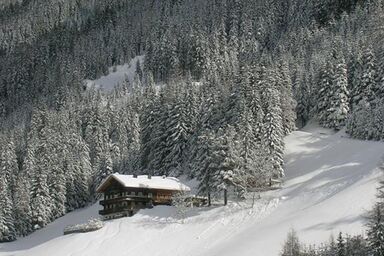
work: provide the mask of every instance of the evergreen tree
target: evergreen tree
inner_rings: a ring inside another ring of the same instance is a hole
[[[16,234],[15,225],[13,204],[11,199],[10,197],[10,193],[6,180],[5,176],[0,175],[0,180],[0,242],[7,242],[16,240]]]
[[[6,136],[9,138],[5,138],[0,137],[0,176],[3,176],[7,185],[7,190],[11,197],[12,201],[14,193],[15,182],[18,172],[18,162],[16,154],[16,150],[12,136]]]
[[[279,64],[278,71],[277,81],[278,85],[278,89],[280,93],[280,104],[282,112],[283,130],[283,135],[287,135],[292,132],[295,128],[295,124],[297,116],[296,117],[295,109],[297,104],[293,97],[292,86],[292,81],[289,75],[287,63],[283,62]]]
[[[238,142],[235,137],[236,132],[233,127],[229,126],[226,130],[219,129],[212,144],[213,156],[212,161],[210,164],[211,171],[213,175],[213,181],[212,183],[215,191],[224,191],[224,204],[227,205],[227,192],[230,186],[235,187],[241,194],[245,192],[246,188],[243,182],[241,182],[245,174],[240,170],[241,158],[239,154],[239,149]]]
[[[171,106],[166,123],[166,150],[167,154],[164,159],[164,164],[163,166],[165,170],[173,175],[179,175],[182,173],[185,160],[185,156],[187,145],[191,132],[191,124],[189,120],[187,107],[184,95],[177,94],[176,98]]]
[[[265,182],[268,178],[267,174],[264,169],[265,165],[266,165],[265,161],[266,155],[263,149],[263,144],[261,140],[262,131],[257,131],[257,129],[261,129],[262,122],[259,127],[255,124],[255,120],[251,112],[246,110],[242,115],[240,125],[240,129],[239,134],[234,137],[239,138],[239,142],[237,146],[239,153],[241,157],[241,162],[239,166],[240,171],[240,175],[236,175],[236,179],[235,180],[236,186],[241,188],[244,193],[247,189],[251,189],[260,187],[265,186]],[[263,120],[263,116],[260,116],[259,122]]]
[[[25,236],[29,234],[32,230],[32,214],[31,210],[30,191],[30,183],[25,172],[20,172],[17,178],[14,194],[14,211],[15,227],[17,231],[17,235],[21,236]]]
[[[284,142],[283,141],[283,127],[281,115],[282,115],[281,110],[279,103],[280,101],[278,92],[274,89],[266,88],[264,92],[264,99],[266,104],[264,109],[265,115],[264,120],[263,133],[264,131],[263,138],[264,146],[268,153],[267,158],[267,169],[269,172],[269,178],[276,178],[278,179],[284,177],[283,162],[284,162],[283,157]]]
[[[211,196],[214,191],[213,182],[214,182],[213,178],[215,174],[214,172],[215,170],[212,165],[213,157],[214,146],[213,145],[215,137],[213,131],[205,130],[198,138],[198,148],[196,148],[196,154],[194,163],[192,167],[192,171],[196,176],[196,178],[199,182],[199,193],[208,195],[208,205],[211,206]]]
[[[368,229],[367,234],[368,238],[368,242],[370,250],[374,256],[383,256],[384,254],[384,220],[383,216],[382,209],[379,205],[376,205],[373,210],[369,217],[369,221],[367,225]]]
[[[309,98],[308,86],[306,81],[302,81],[304,82],[301,84],[297,84],[296,87],[298,87],[297,96],[296,95],[297,103],[296,109],[297,117],[297,121],[296,121],[298,128],[300,128],[304,127],[306,123],[309,119],[309,115],[310,115],[308,98]]]
[[[330,100],[333,81],[333,67],[332,63],[328,60],[324,66],[322,68],[319,75],[318,84],[318,95],[315,96],[318,97],[316,109],[318,119],[320,124],[326,127],[330,126],[329,125],[329,111],[328,111],[331,105]]]
[[[342,231],[341,233],[340,231],[337,239],[337,256],[342,256],[346,255],[345,252],[345,243],[344,239],[342,235]]]
[[[369,47],[368,47],[363,51],[362,60],[362,69],[360,77],[360,95],[369,103],[371,103],[374,99],[374,91],[376,87],[377,77],[377,68],[376,59],[373,50]]]
[[[341,62],[336,65],[334,73],[332,89],[332,95],[330,98],[330,105],[328,111],[328,125],[326,126],[339,130],[345,125],[348,116],[349,110],[349,96],[347,80],[347,67],[342,59]]]
[[[374,89],[375,94],[377,98],[382,99],[384,98],[384,48],[381,44],[381,48],[379,48],[377,59],[378,59],[378,65],[377,70],[378,72],[376,85]]]
[[[141,130],[140,134],[141,148],[140,153],[141,151],[141,157],[140,161],[142,170],[146,170],[150,161],[149,157],[154,150],[153,141],[153,136],[154,126],[156,118],[155,114],[154,109],[157,104],[157,98],[154,86],[153,84],[149,84],[145,89],[144,94],[145,102],[143,102],[143,109],[142,113],[140,117],[140,124]]]
[[[136,63],[136,68],[135,73],[139,80],[142,81],[143,79],[143,73],[141,65],[139,58]]]
[[[294,230],[290,230],[290,231],[287,236],[287,238],[284,244],[283,249],[280,255],[283,256],[300,256],[301,254],[301,246],[297,234]]]

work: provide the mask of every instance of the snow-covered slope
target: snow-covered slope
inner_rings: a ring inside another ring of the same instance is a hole
[[[71,256],[80,255],[128,255],[164,255],[168,256],[177,255],[248,255],[277,256],[289,228],[295,228],[304,242],[310,243],[326,241],[331,233],[335,234],[339,231],[354,233],[361,233],[363,229],[363,215],[372,205],[380,172],[377,167],[384,153],[384,143],[349,140],[343,132],[333,134],[329,131],[312,125],[301,131],[295,132],[286,138],[286,181],[282,190],[264,193],[252,209],[250,202],[244,203],[231,202],[227,207],[219,206],[208,208],[195,208],[190,211],[184,224],[175,218],[175,208],[163,206],[141,211],[133,217],[114,220],[107,222],[104,228],[92,233],[60,236],[65,224],[72,224],[83,221],[88,216],[97,214],[98,205],[72,213],[52,223],[46,228],[16,242],[0,245],[0,255],[26,255],[30,256],[55,255]]]
[[[110,91],[119,84],[121,84],[127,79],[132,83],[136,73],[136,65],[139,60],[141,67],[143,67],[144,57],[143,55],[134,57],[129,63],[128,63],[114,67],[109,68],[109,74],[101,77],[96,80],[85,80],[87,87],[91,87],[100,88],[106,91]]]

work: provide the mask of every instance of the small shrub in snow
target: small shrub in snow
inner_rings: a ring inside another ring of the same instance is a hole
[[[83,233],[95,231],[102,228],[104,225],[104,224],[101,220],[97,219],[92,219],[85,223],[68,226],[64,229],[64,235],[75,233]]]

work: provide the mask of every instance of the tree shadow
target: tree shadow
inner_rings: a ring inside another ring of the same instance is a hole
[[[64,228],[70,225],[78,224],[87,222],[91,218],[95,218],[99,217],[98,211],[100,207],[98,202],[93,205],[89,207],[73,211],[60,218],[59,218],[42,229],[38,230],[31,234],[25,237],[21,237],[17,240],[12,242],[6,243],[0,243],[0,252],[12,252],[26,250],[40,245],[57,238],[63,236]]]
[[[325,231],[329,231],[333,230],[335,226],[345,225],[346,224],[350,224],[361,221],[361,216],[359,215],[357,216],[355,216],[346,218],[344,217],[335,221],[331,222],[327,222],[319,223],[311,226],[305,227],[307,228],[302,229],[302,231],[319,230]]]

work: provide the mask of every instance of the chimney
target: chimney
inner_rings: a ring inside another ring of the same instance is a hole
[[[148,179],[151,179],[152,175],[148,174]]]

